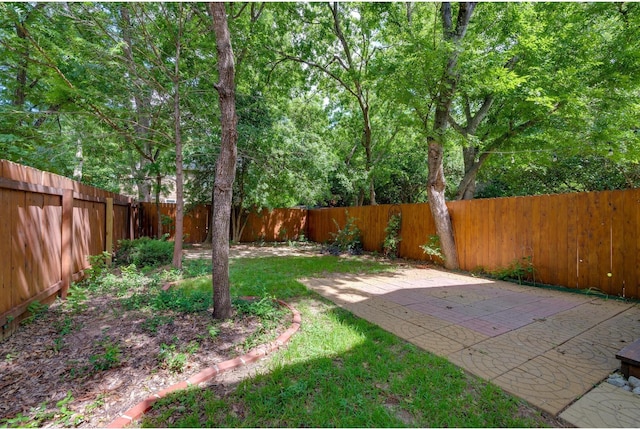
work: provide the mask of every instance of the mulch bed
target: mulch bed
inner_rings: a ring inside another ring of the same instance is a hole
[[[263,324],[254,316],[235,317],[231,320],[214,324],[220,332],[213,338],[207,332],[213,322],[210,311],[190,314],[163,312],[163,316],[171,317],[174,321],[157,327],[157,332],[151,334],[143,323],[152,316],[141,311],[124,311],[116,299],[95,295],[84,302],[89,306],[85,310],[75,313],[59,302],[54,303],[42,316],[23,326],[12,336],[0,344],[0,425],[4,419],[14,419],[10,426],[58,427],[63,426],[90,427],[104,427],[125,411],[153,393],[183,380],[205,368],[243,354],[248,351],[242,346],[246,339]],[[198,345],[195,352],[189,353],[182,372],[173,371],[167,368],[166,361],[158,358],[162,344],[176,344],[176,351],[182,351],[189,343]],[[286,322],[272,332],[274,338],[288,327]],[[70,396],[74,398],[57,406],[58,402]],[[65,325],[70,332],[63,335],[59,334]],[[96,369],[96,365],[106,367],[114,364],[112,368]]]

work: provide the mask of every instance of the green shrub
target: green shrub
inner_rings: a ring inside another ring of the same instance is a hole
[[[121,272],[120,277],[112,273],[107,273],[95,281],[87,285],[88,289],[92,291],[100,291],[108,293],[112,293],[118,296],[123,296],[128,294],[132,291],[143,290],[158,283],[157,279],[148,277],[139,272],[135,265],[129,265],[120,267]]]
[[[84,270],[85,279],[87,283],[93,283],[98,279],[108,270],[107,263],[108,258],[111,256],[109,252],[104,251],[100,254],[96,255],[88,255],[87,259],[91,267]]]
[[[117,265],[125,265],[134,264],[139,267],[155,267],[172,263],[174,245],[173,242],[162,240],[151,239],[147,237],[143,237],[135,240],[120,240],[115,260]]]
[[[362,254],[363,248],[361,240],[361,232],[355,223],[356,219],[349,216],[347,211],[347,219],[344,227],[340,229],[339,224],[333,219],[334,224],[339,228],[336,233],[330,233],[333,239],[329,248],[329,252],[333,254],[338,254],[346,252],[356,255]]]
[[[389,219],[387,225],[385,229],[385,238],[383,244],[383,249],[385,257],[393,259],[398,257],[399,247],[400,243],[403,239],[400,237],[401,221],[401,214],[393,214]]]
[[[273,298],[268,296],[257,300],[246,300],[238,298],[233,298],[232,301],[233,306],[236,310],[239,316],[246,315],[252,315],[258,317],[264,321],[267,320],[279,320],[282,316],[287,314],[287,311],[280,306]]]
[[[184,261],[182,270],[184,278],[190,278],[203,276],[212,274],[212,263],[210,258],[206,259],[189,259]]]

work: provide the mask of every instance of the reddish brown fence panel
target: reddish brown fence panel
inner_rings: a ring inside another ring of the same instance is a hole
[[[51,302],[57,294],[64,295],[72,278],[77,279],[89,265],[87,256],[98,254],[105,250],[106,215],[106,198],[113,198],[116,203],[114,222],[114,236],[119,237],[129,236],[131,224],[131,202],[128,198],[84,185],[66,178],[0,159],[0,238],[0,278],[0,340],[10,334],[30,304],[35,301]]]
[[[594,289],[613,295],[635,298],[640,298],[640,189],[631,190],[474,200],[448,203],[452,220],[461,269],[469,271],[482,268],[489,271],[507,267],[522,258],[530,259],[535,269],[535,282],[584,289]],[[389,212],[400,210],[402,217],[400,255],[407,258],[423,260],[428,258],[420,247],[436,232],[428,204],[393,206],[388,205],[310,210],[308,216],[309,239],[318,242],[329,241],[337,230],[345,225],[347,214],[356,219],[356,224],[363,232],[363,246],[370,251],[380,251],[384,240],[384,231]]]
[[[205,240],[209,228],[210,216],[210,206],[201,205],[185,211],[183,225],[184,243],[199,243]],[[141,210],[140,229],[139,236],[152,237],[158,237],[158,220],[157,207],[155,203],[146,203],[140,203]],[[176,204],[170,203],[159,203],[162,222],[162,234],[169,234],[169,239],[173,240],[175,233],[175,226]]]
[[[244,242],[265,241],[277,241],[296,240],[302,235],[306,236],[307,216],[307,209],[275,209],[270,211],[265,209],[258,213],[250,213],[244,228],[240,241]]]

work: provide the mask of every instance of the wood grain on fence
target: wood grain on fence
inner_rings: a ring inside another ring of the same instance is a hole
[[[250,213],[245,224],[240,241],[245,242],[266,241],[270,242],[277,241],[297,240],[302,235],[306,236],[307,216],[307,209],[289,208],[291,209],[276,209],[272,210],[264,209],[257,213]]]
[[[518,261],[532,261],[536,282],[582,289],[591,289],[640,300],[640,189],[629,190],[448,202],[461,269],[470,271],[480,268],[489,271],[506,268]],[[0,161],[0,340],[16,325],[6,321],[20,317],[31,302],[52,300],[57,294],[64,295],[72,279],[77,279],[89,265],[87,257],[106,250],[106,198],[113,198],[113,241],[142,236],[156,237],[158,216],[164,216],[163,232],[174,234],[175,204],[160,204],[160,214],[153,203],[134,204],[128,198],[84,185],[66,178],[6,161]],[[302,235],[315,242],[327,242],[352,217],[362,233],[362,242],[365,250],[382,252],[387,222],[393,213],[402,215],[399,252],[401,257],[420,260],[430,259],[421,248],[436,231],[428,204],[402,204],[342,208],[265,210],[249,215],[240,241],[274,241],[295,240]],[[185,242],[203,242],[211,224],[210,206],[199,206],[186,211],[184,223]]]
[[[115,204],[113,226],[114,238],[129,236],[130,226],[131,201],[126,197],[81,184],[67,178],[0,159],[0,339],[8,336],[33,301],[50,302],[58,295],[64,296],[72,280],[80,278],[83,270],[89,267],[88,255],[100,254],[105,249],[106,217],[106,198],[112,198]]]
[[[154,203],[144,202],[139,204],[141,208],[140,231],[138,236],[151,237],[158,237],[158,206],[160,210],[160,215],[164,222],[162,226],[162,235],[169,234],[168,239],[173,240],[175,233],[176,204],[172,203],[161,203],[157,205]],[[210,205],[202,205],[187,209],[184,214],[183,225],[183,235],[185,243],[200,243],[204,241],[208,233],[210,220]]]
[[[447,203],[450,211],[461,269],[469,271],[480,269],[491,271],[508,268],[519,261],[525,265],[529,259],[533,266],[535,282],[604,292],[608,294],[640,299],[640,189],[627,190],[460,201]],[[381,251],[384,239],[385,214],[397,209],[402,213],[400,257],[421,260],[430,259],[419,246],[428,243],[430,236],[435,234],[435,226],[427,203],[396,206],[385,205],[343,208],[309,209],[308,220],[309,239],[318,242],[330,241],[337,230],[345,226],[347,215],[356,219],[356,224],[362,231],[364,249],[370,251]]]

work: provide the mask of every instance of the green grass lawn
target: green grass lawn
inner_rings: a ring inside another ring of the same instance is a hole
[[[232,295],[271,295],[289,301],[302,312],[302,329],[293,337],[286,348],[275,353],[269,362],[269,371],[240,383],[234,393],[218,398],[212,390],[195,388],[173,394],[157,402],[153,418],[147,416],[142,422],[143,427],[303,427],[389,427],[394,426],[537,427],[546,425],[542,416],[527,405],[492,385],[467,374],[446,360],[426,352],[347,312],[306,289],[297,279],[331,273],[358,273],[377,272],[390,269],[388,265],[357,259],[320,256],[316,257],[275,257],[233,260],[231,266]],[[189,281],[188,288],[210,287],[210,276]]]

